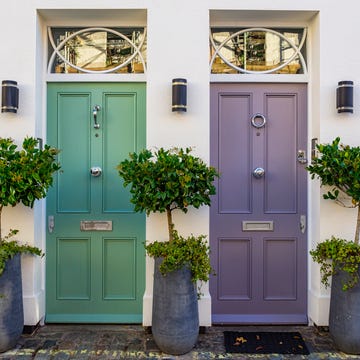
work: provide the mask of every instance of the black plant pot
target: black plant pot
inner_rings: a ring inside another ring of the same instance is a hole
[[[343,271],[339,271],[332,279],[330,308],[329,329],[337,349],[349,354],[360,354],[360,285],[359,283],[352,289],[345,291],[342,290],[342,285],[348,277],[347,273]]]
[[[160,350],[168,354],[177,355],[184,354],[190,351],[195,345],[197,341],[199,332],[199,325],[198,306],[196,286],[191,280],[191,273],[189,267],[185,267],[169,273],[164,276],[160,273],[159,267],[162,261],[162,258],[155,258],[154,282],[153,295],[152,330],[153,338]]]
[[[4,352],[12,348],[16,345],[17,341],[22,333],[24,325],[22,289],[21,272],[21,259],[19,254],[12,259],[7,261],[5,269],[3,273],[0,277],[0,352]]]

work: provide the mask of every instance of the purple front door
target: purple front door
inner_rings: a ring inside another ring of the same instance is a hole
[[[212,201],[210,239],[212,263],[217,275],[210,279],[210,290],[212,298],[213,323],[294,324],[307,324],[307,240],[306,231],[307,209],[307,175],[304,162],[307,147],[306,84],[211,84],[211,164],[219,170],[221,175],[217,183],[217,194]]]

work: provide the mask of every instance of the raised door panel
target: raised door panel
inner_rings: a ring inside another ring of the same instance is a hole
[[[219,147],[225,150],[218,153],[218,169],[221,175],[219,182],[218,196],[219,212],[224,214],[239,213],[250,213],[252,204],[251,201],[251,195],[250,178],[248,170],[250,162],[250,155],[244,157],[243,154],[250,154],[249,149],[251,145],[248,122],[251,109],[251,102],[252,96],[248,93],[227,93],[225,92],[218,95],[219,120],[218,125],[218,139]]]
[[[61,151],[58,156],[59,161],[61,165],[61,170],[56,174],[58,183],[57,202],[57,211],[60,213],[89,213],[91,205],[90,202],[90,179],[88,175],[90,166],[90,117],[91,93],[78,93],[74,94],[66,92],[60,91],[56,95],[57,104],[52,104],[57,108],[56,117],[52,122],[56,123],[57,133],[56,145]]]
[[[298,207],[297,200],[297,188],[298,184],[297,177],[297,165],[296,157],[298,144],[297,143],[296,136],[298,125],[298,107],[297,94],[279,93],[265,95],[265,104],[268,121],[266,136],[266,164],[264,212],[269,214],[276,213],[296,213]]]

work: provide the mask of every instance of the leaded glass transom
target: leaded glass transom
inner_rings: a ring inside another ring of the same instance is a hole
[[[48,29],[49,48],[48,57],[48,73],[144,73],[146,70],[146,28],[110,28],[102,27],[80,28],[59,28],[53,27]]]
[[[212,28],[210,32],[210,65],[211,73],[220,74],[251,74],[256,73],[269,74],[273,73],[278,74],[307,74],[306,59],[306,28],[298,29],[284,29],[250,28],[245,29],[233,28]]]

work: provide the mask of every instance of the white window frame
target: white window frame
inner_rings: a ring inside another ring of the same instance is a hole
[[[307,69],[309,68],[308,59],[303,59],[302,55],[300,52],[302,46],[306,46],[308,51],[308,40],[305,44],[303,44],[308,38],[309,34],[307,26],[297,26],[293,28],[303,28],[305,33],[301,42],[298,47],[287,39],[286,40],[292,45],[295,50],[294,54],[288,62],[290,62],[298,53],[300,56],[300,61],[302,57],[302,63],[304,70],[304,74],[274,74],[270,72],[274,70],[261,72],[251,71],[246,71],[245,73],[231,74],[217,74],[211,73],[212,64],[220,48],[217,49],[211,59],[209,64],[210,82],[243,82],[260,83],[271,82],[273,83],[278,82],[301,83],[309,83],[309,74]],[[262,26],[255,26],[253,27],[242,27],[241,32],[260,30],[274,32],[282,36],[282,35],[273,30],[271,26],[264,27]],[[212,46],[216,49],[213,42],[211,34],[211,29],[219,26],[211,26],[210,33],[210,39]],[[222,43],[224,44],[230,39],[228,38]],[[231,67],[235,68],[226,61],[225,62]],[[282,66],[286,66],[285,62]],[[278,66],[275,70],[280,68]]]

